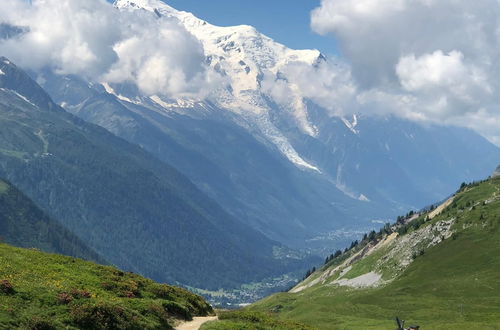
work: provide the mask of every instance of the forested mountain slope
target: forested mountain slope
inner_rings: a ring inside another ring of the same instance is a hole
[[[65,111],[54,103],[41,87],[7,59],[0,58],[0,69],[4,74],[0,76],[0,174],[18,187],[43,209],[80,237],[88,245],[107,260],[123,269],[138,272],[157,280],[213,289],[236,286],[240,284],[300,268],[301,262],[295,259],[274,259],[274,248],[279,245],[229,215],[216,203],[202,193],[185,177],[173,168],[155,158],[139,147],[131,144],[92,124],[88,124]]]
[[[36,248],[48,252],[52,252],[94,261],[102,263],[105,263],[104,259],[91,249],[86,246],[78,237],[65,228],[58,222],[50,218],[41,210],[27,197],[15,187],[5,181],[0,179],[0,240],[16,246],[28,248]]]

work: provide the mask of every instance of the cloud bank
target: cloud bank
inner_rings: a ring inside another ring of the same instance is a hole
[[[0,40],[0,52],[25,68],[36,70],[47,67],[59,74],[77,74],[92,81],[116,83],[127,82],[135,83],[143,93],[148,95],[157,94],[173,97],[189,96],[201,97],[207,93],[217,81],[217,77],[205,64],[205,58],[202,45],[174,18],[155,19],[154,13],[144,11],[120,12],[104,0],[35,0],[32,5],[23,0],[0,1],[0,22],[27,28],[27,32],[14,38]]]
[[[500,87],[500,2],[495,0],[322,0],[321,5],[311,13],[312,29],[321,34],[334,36],[340,43],[343,56],[313,65],[299,61],[287,63],[278,74],[265,72],[260,89],[278,103],[292,110],[309,134],[314,135],[314,129],[308,126],[307,111],[303,98],[311,100],[335,115],[358,113],[387,115],[392,114],[413,120],[463,126],[473,129],[500,145],[500,112],[497,97]],[[0,1],[0,24],[6,23],[24,28],[25,32],[13,38],[0,38],[0,52],[23,67],[34,70],[49,68],[59,74],[76,74],[95,82],[122,83],[133,83],[146,95],[157,94],[174,98],[205,98],[225,84],[226,80],[207,65],[202,44],[174,18],[164,17],[158,20],[155,13],[144,10],[120,11],[104,0],[34,0],[31,6],[24,0]]]
[[[410,119],[458,125],[472,128],[500,145],[500,111],[497,99],[500,82],[499,62],[500,20],[500,2],[496,0],[471,1],[467,0],[322,0],[321,6],[311,13],[311,26],[317,33],[334,36],[340,43],[344,59],[349,63],[357,92],[358,111],[377,113],[391,113]]]

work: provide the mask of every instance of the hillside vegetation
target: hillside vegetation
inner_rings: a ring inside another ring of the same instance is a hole
[[[94,261],[101,263],[107,263],[99,255],[85,245],[77,236],[73,234],[56,221],[50,218],[42,211],[27,197],[15,187],[9,183],[0,179],[0,241],[8,243],[19,247],[36,248],[48,252],[53,252]]]
[[[194,316],[205,316],[213,313],[212,308],[200,297],[180,288],[157,283],[132,273],[126,273],[112,267],[98,265],[78,259],[0,244],[0,329],[157,329],[170,329],[181,320],[189,320]]]
[[[249,307],[248,312],[264,313],[273,319],[298,321],[320,329],[389,329],[395,326],[394,320],[396,316],[427,329],[500,329],[500,211],[500,177],[482,182],[465,185],[441,207],[399,218],[397,224],[385,226],[379,233],[370,233],[360,242],[331,260],[288,293],[281,293],[267,298]],[[220,327],[214,323],[210,329],[224,329],[222,320]]]

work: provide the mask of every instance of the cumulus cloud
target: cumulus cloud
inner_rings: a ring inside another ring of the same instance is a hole
[[[266,77],[262,84],[262,90],[272,96],[274,100],[281,104],[285,104],[290,101],[290,95],[294,95],[311,100],[328,111],[333,115],[341,115],[352,112],[352,107],[354,106],[351,102],[356,95],[357,89],[352,79],[349,67],[341,63],[336,63],[332,61],[321,61],[313,66],[307,63],[292,61],[281,68],[276,80],[274,73]]]
[[[92,81],[121,83],[126,82],[135,83],[141,91],[147,94],[158,94],[175,97],[182,95],[197,95],[209,88],[216,78],[206,65],[202,46],[175,18],[155,19],[154,13],[144,11],[120,12],[104,0],[34,0],[31,5],[22,0],[11,0],[0,2],[0,22],[27,28],[28,32],[16,37],[0,41],[0,47],[2,54],[9,57],[23,67],[35,70],[48,67],[58,74],[78,74]]]
[[[471,127],[496,142],[500,140],[499,135],[492,128],[499,122],[500,114],[496,99],[500,82],[498,43],[500,39],[500,2],[496,0],[471,1],[467,0],[322,0],[321,5],[311,13],[311,26],[317,33],[334,36],[340,44],[343,58],[350,66],[354,82],[358,89],[357,102],[363,110],[378,113],[393,113],[410,119],[432,121]],[[486,122],[485,118],[496,117]]]

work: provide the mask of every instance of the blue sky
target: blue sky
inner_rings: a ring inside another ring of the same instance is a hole
[[[168,4],[177,9],[191,12],[197,16],[213,24],[223,26],[245,24],[255,26],[259,31],[291,48],[300,49],[316,48],[328,55],[338,53],[334,38],[320,36],[310,30],[310,11],[319,6],[320,0],[238,0],[163,0]]]

